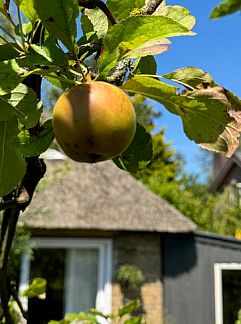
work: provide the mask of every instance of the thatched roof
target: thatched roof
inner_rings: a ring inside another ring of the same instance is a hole
[[[156,232],[185,232],[192,231],[196,228],[193,223],[165,201],[149,191],[139,182],[126,172],[119,169],[110,161],[98,163],[92,165],[81,163],[77,163],[68,161],[69,168],[57,179],[44,186],[43,189],[36,193],[31,204],[21,217],[22,222],[32,229],[68,229],[116,231],[121,230]],[[63,163],[67,163],[62,161],[57,163]]]

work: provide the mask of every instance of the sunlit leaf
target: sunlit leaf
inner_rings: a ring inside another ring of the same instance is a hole
[[[127,0],[121,0],[123,1],[115,0],[107,0],[107,5],[110,10],[116,19],[121,20],[126,18],[130,15],[133,10],[140,8],[145,4],[145,0],[131,0],[133,1]]]
[[[221,152],[225,153],[227,157],[231,157],[239,146],[240,144],[239,139],[241,131],[241,111],[229,111],[228,114],[229,114],[231,118],[230,122],[226,125],[222,133],[220,134],[215,143],[202,143],[200,146],[206,149],[208,149],[212,151]]]
[[[165,6],[161,7],[159,11],[158,10],[153,14],[156,15],[162,15],[170,18],[184,26],[188,29],[191,30],[195,24],[196,21],[194,16],[190,15],[190,14],[189,10],[181,6],[175,5],[173,6]]]
[[[136,300],[132,300],[130,301],[123,306],[123,307],[118,310],[119,316],[121,316],[121,317],[125,315],[125,314],[129,314],[138,309],[141,307],[140,301]]]
[[[173,102],[171,98],[176,96],[177,88],[171,85],[169,85],[155,78],[140,76],[142,75],[137,75],[130,79],[125,83],[123,84],[122,88],[127,91],[134,93],[140,94],[146,97],[153,99],[166,106],[172,113],[179,114],[179,110]]]
[[[137,317],[132,317],[126,320],[125,320],[124,324],[141,324],[143,323],[142,316],[135,316]]]
[[[41,104],[39,104],[35,93],[32,89],[23,84],[19,84],[16,88],[11,91],[11,93],[5,95],[0,98],[10,105],[11,105],[12,109],[14,113],[18,118],[21,123],[28,128],[35,126],[40,116],[41,112]]]
[[[210,74],[209,74],[205,72],[200,69],[193,67],[185,67],[164,75],[162,75],[162,77],[176,82],[189,88],[189,87],[194,89],[199,85],[202,83],[211,83],[213,80]]]
[[[226,96],[226,91],[223,87],[209,85],[205,88],[196,89],[192,91],[190,90],[186,91],[181,94],[177,94],[177,89],[158,80],[153,78],[138,75],[127,81],[123,86],[123,89],[132,93],[141,94],[157,101],[162,104],[171,112],[180,116],[182,120],[185,133],[190,139],[201,145],[213,150],[224,152],[229,156],[234,153],[238,146],[238,140],[240,132],[240,121],[241,101],[236,97],[231,96]],[[231,101],[235,102],[235,108],[238,112],[234,114]],[[229,98],[231,97],[232,101]]]
[[[46,291],[47,282],[46,279],[42,278],[34,278],[29,286],[23,291],[21,295],[30,298],[37,297],[45,293]]]
[[[96,8],[97,9],[87,9],[85,10],[83,15],[82,16],[82,27],[85,34],[90,33],[95,33],[98,39],[102,39],[106,35],[108,28],[108,20],[106,16],[100,9]],[[86,24],[86,22],[88,26],[88,30],[85,29]],[[90,24],[87,22],[89,20]],[[83,17],[85,17],[84,21]]]
[[[177,36],[188,35],[195,35],[189,29],[178,22],[168,17],[162,16],[132,16],[115,25],[107,32],[104,42],[105,49],[100,58],[99,66],[101,75],[106,75],[115,65],[118,59],[121,59],[126,52],[121,51],[121,47],[129,51],[133,51],[148,42],[157,40],[157,45],[160,39]],[[152,43],[153,46],[155,43]]]
[[[161,54],[169,50],[170,48],[169,43],[170,45],[170,41],[166,39],[162,39],[158,40],[158,39],[154,41],[149,41],[133,50],[129,50],[129,48],[125,46],[125,43],[124,43],[120,45],[119,54],[123,59],[125,58],[129,58],[144,57],[150,55],[156,55]]]
[[[34,7],[43,24],[47,29],[52,37],[57,37],[70,51],[74,52],[75,50],[74,48],[77,31],[76,22],[79,12],[78,4],[78,0],[57,0],[53,1],[45,0],[34,0]]]
[[[1,197],[9,193],[21,180],[24,175],[26,168],[25,162],[18,152],[17,148],[17,144],[18,124],[17,119],[14,118],[8,121],[0,122],[0,184],[1,182],[0,191],[0,197]]]
[[[116,165],[120,168],[128,171],[132,173],[135,173],[142,168],[143,168],[149,163],[152,158],[152,142],[151,135],[147,132],[143,126],[137,125],[136,133],[133,140],[127,149],[119,156],[113,159]]]
[[[228,15],[240,10],[241,10],[241,5],[240,1],[236,0],[227,0],[217,5],[211,14],[211,18],[213,19]]]
[[[34,7],[35,0],[14,0],[15,2],[19,7],[24,14],[27,16],[33,25],[36,20],[37,20],[38,16],[36,11]]]
[[[20,36],[21,38],[21,33],[22,31],[25,36],[26,36],[30,34],[33,29],[33,24],[30,22],[26,23],[21,23],[21,25],[19,24],[16,26],[15,31],[16,35]]]

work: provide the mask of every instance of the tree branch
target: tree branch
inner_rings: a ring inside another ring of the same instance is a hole
[[[16,288],[9,283],[10,288],[9,288],[11,292],[13,298],[16,302],[22,315],[25,319],[28,319],[28,315],[26,311],[24,309],[18,295]]]
[[[128,59],[121,61],[111,76],[107,77],[107,81],[114,84],[118,86],[120,86],[123,82],[127,73],[128,69],[129,68],[131,64],[131,60],[130,59],[126,60]],[[140,10],[140,15],[149,15],[153,14],[158,7],[163,1],[164,0],[149,0]]]
[[[140,10],[140,14],[143,15],[149,15],[153,14],[158,7],[163,1],[164,0],[149,0]]]
[[[117,23],[117,21],[105,3],[100,0],[78,0],[79,5],[85,8],[89,9],[93,9],[98,8],[105,14],[112,25],[118,24]]]
[[[5,317],[6,323],[10,324],[14,323],[8,307],[8,303],[12,292],[8,285],[7,272],[7,266],[11,247],[14,237],[18,220],[21,210],[24,210],[31,200],[36,187],[39,181],[44,175],[46,168],[44,161],[35,156],[35,157],[26,158],[27,168],[25,175],[21,182],[20,186],[9,194],[3,197],[3,204],[11,206],[4,210],[0,235],[0,295],[3,312],[3,316]],[[37,75],[30,75],[22,82],[32,89],[36,94],[39,100],[41,96],[41,76]],[[41,44],[41,23],[33,39],[33,43],[37,44]],[[33,128],[29,129],[30,134],[38,134],[40,126],[38,122]]]

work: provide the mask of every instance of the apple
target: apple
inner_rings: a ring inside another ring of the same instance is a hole
[[[134,137],[136,126],[136,117],[134,108],[130,99],[124,91],[117,87],[108,83],[101,81],[91,81],[75,86],[68,91],[64,92],[58,99],[53,110],[53,129],[57,142],[66,155],[75,161],[91,163],[107,160],[119,155],[128,147]]]

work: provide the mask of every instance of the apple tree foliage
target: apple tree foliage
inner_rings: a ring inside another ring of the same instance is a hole
[[[211,18],[215,19],[218,18],[234,13],[241,10],[241,4],[239,1],[235,0],[225,0],[216,6],[211,14]]]
[[[178,5],[170,6],[164,0],[106,0],[54,0],[0,0],[0,197],[4,197],[0,209],[18,202],[17,189],[19,184],[25,182],[33,192],[35,185],[31,185],[32,178],[28,176],[29,168],[34,166],[38,156],[47,150],[54,138],[51,119],[43,122],[42,115],[48,107],[44,107],[41,101],[41,94],[43,90],[42,81],[46,80],[63,91],[77,84],[85,82],[87,78],[109,82],[120,87],[131,95],[139,94],[152,99],[161,104],[168,110],[182,119],[185,134],[202,147],[231,156],[238,147],[241,128],[241,101],[232,93],[215,82],[210,74],[195,67],[189,66],[163,74],[156,75],[157,65],[155,57],[170,50],[170,44],[173,37],[195,36],[195,19],[187,9]],[[133,172],[146,165],[152,158],[152,138],[143,127],[138,125],[133,142],[121,156],[115,158],[114,162],[121,168]],[[4,243],[5,236],[12,232],[8,227],[18,219],[7,216],[4,221],[0,239],[0,282],[4,281],[4,271],[12,236]],[[234,0],[228,0],[215,9],[212,18],[241,9]],[[6,287],[1,286],[3,306],[6,311]],[[15,191],[15,202],[10,194]],[[26,193],[22,187],[22,199]],[[22,209],[17,207],[16,214]]]
[[[233,94],[216,83],[209,74],[195,67],[186,67],[161,75],[156,75],[156,64],[155,57],[170,49],[170,42],[173,37],[188,36],[195,37],[195,19],[188,10],[180,6],[171,6],[161,3],[152,15],[143,13],[144,1],[122,1],[108,0],[106,5],[99,1],[58,0],[54,1],[41,0],[15,0],[12,6],[17,13],[17,19],[13,18],[5,2],[0,0],[0,11],[14,28],[9,32],[0,25],[0,100],[1,104],[0,117],[0,184],[0,196],[6,195],[21,181],[26,171],[25,158],[39,155],[48,148],[54,137],[50,119],[41,125],[33,135],[30,130],[37,125],[45,108],[36,94],[25,81],[31,75],[37,75],[63,90],[85,81],[85,73],[90,73],[92,79],[115,83],[130,94],[140,94],[159,102],[172,113],[181,116],[184,131],[188,137],[203,147],[220,152],[224,152],[230,157],[236,149],[241,128],[241,101]],[[133,142],[126,152],[115,159],[117,165],[129,170],[134,171],[151,159],[151,141],[148,134],[139,126]],[[34,41],[37,32],[42,35],[38,41]]]

